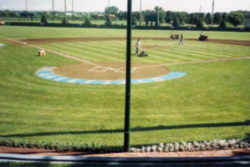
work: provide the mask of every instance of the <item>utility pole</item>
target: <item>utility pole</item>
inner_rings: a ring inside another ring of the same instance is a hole
[[[64,10],[66,16],[67,8],[67,2],[68,1],[64,0]]]
[[[139,24],[141,27],[142,23],[142,18],[143,20],[142,16],[143,18],[142,13],[142,0],[140,0],[140,17]]]
[[[73,17],[74,9],[74,0],[72,0],[72,15]]]
[[[52,0],[52,17],[54,18],[52,18],[54,21],[55,13],[55,5],[54,0]]]
[[[212,12],[211,10],[212,23],[213,25],[214,20],[214,16],[215,4],[214,0],[212,2]]]
[[[54,0],[52,0],[52,12],[55,12],[55,5]]]
[[[159,11],[159,7],[156,8],[157,12],[156,10],[157,14],[157,27],[161,26],[160,25],[160,20]]]
[[[125,117],[124,140],[124,151],[127,152],[130,150],[130,113],[131,95],[131,46],[132,28],[132,19],[131,15],[132,11],[132,0],[127,0],[127,43],[126,58],[127,56],[126,65],[126,84],[125,88],[126,92],[125,99]]]
[[[28,11],[28,0],[25,0],[25,10]]]

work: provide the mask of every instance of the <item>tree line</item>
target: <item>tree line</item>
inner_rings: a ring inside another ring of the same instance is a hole
[[[180,12],[166,11],[162,8],[157,6],[152,10],[145,10],[141,12],[136,11],[132,13],[132,24],[135,26],[141,26],[158,27],[163,25],[167,25],[171,26],[175,28],[184,27],[188,25],[191,26],[195,26],[198,28],[202,28],[209,25],[216,26],[221,28],[225,28],[229,25],[236,27],[243,24],[246,17],[250,15],[250,11],[234,11],[227,13],[218,12],[213,15],[209,13],[194,13]],[[68,24],[70,20],[76,20],[80,21],[85,25],[91,25],[93,20],[105,20],[105,26],[112,26],[112,22],[119,20],[126,20],[127,12],[121,11],[115,6],[111,6],[106,8],[104,12],[77,12],[65,14],[64,12],[54,11],[56,12],[32,11],[20,11],[0,10],[0,17],[16,18],[24,18],[32,20],[33,19],[40,19],[41,24],[47,24],[49,20],[61,20],[62,24]]]

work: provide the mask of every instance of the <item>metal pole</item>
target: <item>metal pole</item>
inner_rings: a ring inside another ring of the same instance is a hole
[[[142,24],[142,0],[140,0],[140,22],[139,23],[141,27]]]
[[[212,23],[210,24],[213,24],[214,20],[214,14],[215,4],[214,0],[212,2],[212,16],[211,14],[212,19]]]
[[[64,9],[64,10],[66,16],[67,8],[67,4],[66,0],[64,0],[64,6],[65,4]]]
[[[160,25],[159,10],[159,7],[157,7],[157,27],[161,26]]]
[[[52,17],[54,18],[52,18],[54,21],[55,13],[55,4],[54,0],[52,0]]]
[[[55,7],[54,0],[52,0],[52,12],[55,12]]]
[[[130,150],[130,105],[131,97],[130,95],[131,91],[131,48],[132,24],[132,19],[131,15],[132,9],[132,0],[127,0],[127,39],[127,50],[126,73],[126,89],[125,108],[125,120],[124,139],[124,151],[127,152]]]
[[[74,0],[72,0],[72,15],[73,17],[74,9]]]
[[[28,0],[25,0],[25,10],[28,11]]]

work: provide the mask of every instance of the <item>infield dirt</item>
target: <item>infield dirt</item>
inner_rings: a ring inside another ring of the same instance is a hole
[[[91,80],[123,80],[125,77],[125,63],[113,62],[103,62],[101,63],[96,63],[96,65],[88,64],[87,63],[73,64],[63,66],[55,68],[53,71],[57,74],[63,76],[65,76],[75,78],[81,78]],[[132,65],[132,79],[152,78],[168,74],[171,71],[165,66],[153,66],[150,68],[143,68],[149,65],[138,64],[134,64],[136,65]]]

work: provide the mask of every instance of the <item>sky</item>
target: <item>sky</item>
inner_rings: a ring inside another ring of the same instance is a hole
[[[152,9],[156,6],[160,6],[167,10],[177,11],[196,12],[211,12],[212,4],[212,0],[142,0],[142,10],[148,9]],[[74,0],[74,11],[104,11],[105,7],[109,4],[113,6],[117,6],[121,10],[126,10],[127,4],[127,0]],[[237,10],[250,10],[250,0],[215,0],[215,12],[227,12]],[[15,10],[25,10],[25,0],[0,0],[0,10],[6,9]],[[52,0],[28,0],[28,10],[52,10]],[[64,11],[64,0],[55,0],[55,9],[58,11]],[[132,0],[133,4],[133,11],[139,10],[140,0]],[[72,0],[67,0],[67,6],[68,10],[72,8]]]

